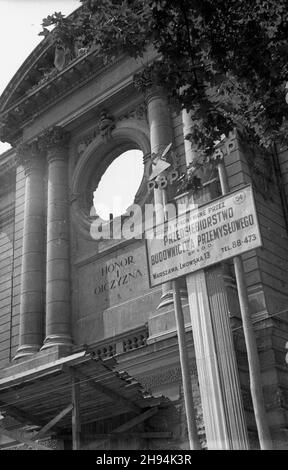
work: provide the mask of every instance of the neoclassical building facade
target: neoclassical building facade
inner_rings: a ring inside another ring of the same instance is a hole
[[[142,209],[148,204],[187,200],[192,205],[205,203],[222,195],[216,167],[204,175],[201,187],[178,195],[159,189],[149,190],[151,156],[162,152],[172,142],[179,174],[184,173],[194,157],[189,139],[192,122],[188,113],[175,114],[161,88],[150,86],[142,95],[133,84],[133,76],[142,69],[143,63],[124,55],[105,67],[92,49],[77,57],[44,80],[41,70],[49,65],[53,68],[54,46],[44,40],[25,61],[0,98],[0,140],[11,143],[11,149],[0,155],[0,402],[1,421],[0,448],[115,449],[189,449],[172,282],[150,288],[144,237],[125,239],[114,236],[109,239],[95,239],[90,232],[96,217],[93,211],[93,194],[107,168],[123,152],[134,148],[143,152],[143,178],[134,200]],[[267,420],[275,448],[287,448],[288,375],[285,357],[288,338],[288,209],[288,152],[280,151],[263,167],[261,156],[255,155],[236,131],[218,147],[231,191],[252,183],[263,246],[242,255],[251,316],[257,342]],[[249,370],[234,271],[231,260],[198,271],[180,280],[180,293],[185,322],[186,340],[199,442],[204,449],[246,449],[259,447],[249,383]],[[109,224],[117,231],[130,215],[124,214]],[[154,61],[155,52],[147,51],[145,62]]]

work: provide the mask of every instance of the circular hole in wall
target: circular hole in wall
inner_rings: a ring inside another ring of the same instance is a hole
[[[143,155],[143,151],[136,149],[132,149],[121,154],[111,163],[102,176],[97,188],[93,193],[94,197],[93,202],[97,215],[104,220],[109,220],[110,213],[115,218],[126,212],[126,210],[133,202],[142,180],[144,172]]]

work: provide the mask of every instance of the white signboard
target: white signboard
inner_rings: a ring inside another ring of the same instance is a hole
[[[201,269],[261,246],[260,234],[251,186],[247,186],[180,215],[176,218],[167,222],[164,226],[158,226],[146,232],[147,251],[150,282],[151,286],[155,286],[176,278]]]

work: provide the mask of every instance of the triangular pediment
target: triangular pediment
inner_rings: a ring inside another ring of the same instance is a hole
[[[63,98],[63,96],[73,92],[75,88],[92,77],[100,63],[103,65],[102,60],[98,59],[96,50],[88,49],[77,56],[70,57],[65,61],[65,65],[59,70],[55,65],[55,44],[51,42],[51,37],[47,37],[35,48],[16,73],[4,91],[0,98],[0,139],[4,142],[15,143],[20,137],[24,127],[57,101]],[[69,16],[75,15],[78,9]]]
[[[43,75],[43,70],[53,65],[54,48],[45,38],[31,53],[13,77],[4,91],[0,98],[0,112],[2,113],[12,107],[16,102],[20,101],[31,88],[37,84]]]

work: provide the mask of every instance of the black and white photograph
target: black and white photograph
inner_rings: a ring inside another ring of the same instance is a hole
[[[288,451],[288,0],[0,0],[0,449],[8,458],[28,450],[45,451],[64,451],[70,458],[86,455],[92,465],[116,465],[123,468],[139,465],[191,465],[207,455],[192,451]]]

